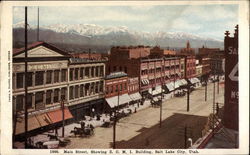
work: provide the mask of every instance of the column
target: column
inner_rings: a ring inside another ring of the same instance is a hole
[[[99,66],[98,69],[98,77],[102,76],[101,75],[101,66]]]
[[[52,91],[51,94],[51,102],[53,105],[54,101],[54,89],[50,90]]]
[[[52,77],[51,82],[53,85],[54,81],[54,70],[52,70]]]
[[[35,109],[35,93],[32,93],[32,108]]]
[[[80,74],[81,70],[82,69],[78,68],[78,80],[80,80]]]
[[[83,84],[83,97],[85,97],[85,84]]]
[[[83,80],[85,76],[85,67],[83,67]]]
[[[70,68],[67,68],[66,73],[66,80],[67,84],[70,80],[69,81],[70,77],[69,79],[70,73]],[[68,89],[68,88],[67,87],[67,89]]]
[[[43,102],[45,108],[46,102],[46,89],[43,93]]]
[[[61,100],[61,88],[59,88],[58,99],[59,103]]]
[[[94,66],[94,75],[93,73],[94,77],[98,76],[96,74],[96,66]]]
[[[68,104],[69,102],[69,98],[68,95],[69,97],[68,91],[69,93],[68,88],[66,88],[65,91],[65,100]]]
[[[62,70],[60,68],[59,73],[59,83],[63,81],[61,81],[61,77],[62,73],[61,75]]]
[[[13,106],[13,111],[16,112],[16,96],[13,96],[12,100]]]
[[[101,82],[99,82],[97,83],[98,87],[98,93],[100,93],[100,88]]]
[[[80,99],[80,85],[78,85],[78,96]]]
[[[32,72],[32,85],[34,88],[35,84],[35,72]]]
[[[73,72],[72,81],[76,80],[75,79],[75,68],[71,68],[73,69]]]

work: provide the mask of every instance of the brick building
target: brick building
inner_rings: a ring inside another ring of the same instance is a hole
[[[110,109],[117,107],[121,108],[128,104],[131,100],[132,101],[129,95],[128,94],[128,78],[126,73],[122,72],[113,72],[105,77],[105,88],[106,86],[105,95],[106,102],[107,104],[105,106],[105,110],[106,112],[110,111]]]
[[[186,45],[186,48],[183,48],[180,50],[180,54],[183,55],[195,55],[195,50],[192,48],[191,47],[189,41],[188,41]]]

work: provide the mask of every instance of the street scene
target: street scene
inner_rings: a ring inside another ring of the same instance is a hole
[[[64,6],[57,7],[47,6],[13,6],[13,15],[12,88],[12,149],[192,149],[239,148],[239,113],[238,104],[239,100],[238,85],[238,34],[239,30],[238,19],[238,6],[234,4],[222,5],[215,4],[211,5],[156,5],[142,6],[124,5],[76,6],[72,7]],[[222,12],[228,16],[216,16]],[[206,9],[210,10],[211,16],[207,15]],[[175,13],[179,12],[181,13],[177,19]],[[172,24],[168,22],[176,18]]]
[[[205,96],[205,87],[201,87],[191,93],[190,98],[190,110],[188,113],[186,110],[187,105],[186,96],[182,97],[177,97],[170,99],[164,101],[162,107],[163,112],[162,117],[163,121],[162,124],[162,128],[159,128],[159,107],[157,108],[150,106],[120,120],[117,124],[117,148],[124,149],[129,149],[127,148],[136,149],[148,148],[150,149],[155,148],[159,149],[168,148],[184,148],[184,129],[186,124],[190,129],[190,133],[189,137],[194,141],[202,137],[202,131],[208,121],[207,116],[211,113],[213,105],[213,96],[209,95],[207,101],[204,100]],[[113,128],[104,128],[100,127],[95,129],[95,136],[88,138],[71,138],[71,144],[66,146],[67,149],[76,148],[112,148],[113,132]],[[220,94],[216,94],[216,102],[223,103],[224,100],[223,95],[224,94],[223,85],[219,87],[221,90]],[[208,94],[211,94],[213,90],[213,84],[209,82],[208,89]],[[220,110],[224,109],[223,108],[223,104],[220,104]],[[187,146],[190,147],[190,142],[187,142]]]

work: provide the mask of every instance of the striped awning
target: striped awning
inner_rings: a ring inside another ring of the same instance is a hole
[[[119,98],[119,104],[118,101],[118,96],[110,97],[111,98],[106,98],[106,100],[110,107],[113,108],[116,106],[124,104],[129,102],[132,101],[129,95],[127,94],[122,94],[124,95],[120,95]]]
[[[142,98],[139,92],[135,93],[129,95],[132,100],[137,101],[135,100],[140,100]]]

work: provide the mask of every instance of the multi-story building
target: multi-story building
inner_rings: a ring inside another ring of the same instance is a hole
[[[71,119],[67,121],[82,119],[82,115],[87,115],[89,110],[82,110],[85,109],[100,107],[96,104],[100,104],[103,99],[103,91],[105,68],[105,61],[86,61],[71,59],[69,54],[51,45],[44,42],[37,42],[28,46],[28,68],[27,79],[28,93],[27,97],[28,113],[29,130],[33,130],[47,126],[52,126],[62,121],[62,112],[61,111],[62,103],[65,107],[65,119]],[[25,65],[24,63],[25,59],[24,48],[13,50],[13,109],[16,116],[14,119],[19,119],[15,125],[16,127],[16,134],[22,134],[24,131],[24,114],[25,94]]]
[[[171,92],[174,88],[172,87],[178,88],[180,84],[179,80],[185,77],[181,75],[181,68],[180,61],[181,57],[173,57],[169,56],[169,57],[164,56],[163,50],[158,47],[151,49],[148,47],[140,46],[138,47],[130,47],[124,48],[116,47],[112,48],[109,61],[107,64],[107,70],[110,71],[123,71],[128,74],[128,77],[138,77],[139,81],[139,89],[141,94],[147,96],[146,94],[156,95],[161,93],[162,86],[172,82],[170,90]],[[149,53],[152,52],[153,54]]]
[[[68,88],[69,92],[68,96],[67,101],[69,104],[69,108],[71,112],[76,120],[82,120],[84,115],[90,115],[90,113],[94,111],[96,113],[102,113],[103,111],[104,93],[104,86],[105,66],[105,62],[101,60],[99,61],[93,60],[89,60],[78,58],[72,58],[69,60],[68,73]]]
[[[225,58],[219,57],[212,57],[210,61],[210,68],[211,72],[215,74],[220,75],[224,74],[225,70]]]
[[[107,112],[116,107],[120,108],[125,106],[126,105],[131,101],[132,101],[129,95],[128,94],[128,78],[126,73],[122,72],[113,72],[105,77],[105,85],[106,89],[105,94],[105,98],[107,103],[105,106],[105,112]]]

